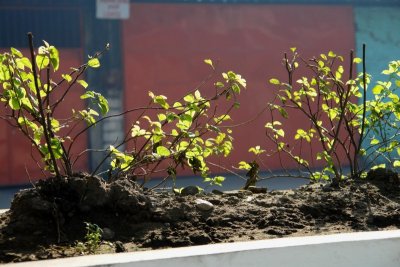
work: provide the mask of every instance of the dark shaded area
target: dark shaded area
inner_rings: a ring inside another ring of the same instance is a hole
[[[12,262],[63,257],[79,255],[77,240],[84,240],[86,222],[97,224],[103,231],[103,239],[109,241],[114,252],[199,245],[214,243],[265,239],[286,236],[310,235],[343,232],[400,229],[400,191],[398,175],[386,170],[376,170],[370,172],[366,181],[345,180],[339,187],[318,183],[306,185],[296,190],[271,191],[266,193],[256,194],[246,190],[240,190],[209,193],[193,192],[184,196],[166,190],[158,192],[144,191],[133,181],[126,178],[107,183],[101,178],[78,174],[73,177],[56,179],[52,178],[36,183],[35,188],[22,191],[15,196],[10,211],[0,216],[0,262]],[[101,250],[97,252],[111,252]]]
[[[36,46],[42,45],[42,39],[57,47],[61,48],[65,47],[72,48],[76,48],[81,47],[81,25],[80,12],[78,9],[48,8],[34,9],[36,8],[10,8],[0,9],[0,33],[0,47],[28,47],[26,35],[29,32],[34,33]]]

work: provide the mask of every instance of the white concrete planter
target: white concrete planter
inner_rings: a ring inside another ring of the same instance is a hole
[[[185,267],[200,266],[221,267],[225,266],[236,267],[268,266],[275,267],[341,267],[345,266],[358,267],[400,267],[400,230],[393,231],[367,232],[301,237],[221,244],[159,250],[153,251],[97,255],[12,264],[6,265],[12,267],[43,267],[66,266],[70,267],[83,266],[125,267],[129,266],[140,267]]]

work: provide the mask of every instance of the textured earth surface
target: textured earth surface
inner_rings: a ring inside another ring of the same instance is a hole
[[[15,195],[10,211],[0,215],[0,262],[4,263],[74,256],[89,253],[88,246],[84,237],[86,233],[85,222],[96,224],[102,229],[102,242],[94,253],[133,251],[208,244],[214,243],[244,241],[283,237],[348,232],[400,229],[400,186],[398,174],[384,170],[377,170],[370,172],[365,181],[346,180],[338,187],[317,183],[308,185],[296,190],[274,191],[259,193],[248,191],[215,192],[204,194],[199,192],[194,188],[187,188],[179,195],[168,191],[154,192],[144,191],[134,182],[128,179],[123,179],[108,183],[96,177],[88,177],[83,174],[61,179],[51,178],[37,183],[35,188],[22,191]]]

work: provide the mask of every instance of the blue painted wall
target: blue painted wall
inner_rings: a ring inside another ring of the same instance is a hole
[[[381,74],[382,70],[386,69],[389,62],[393,60],[400,60],[400,7],[373,7],[354,7],[354,15],[356,34],[356,50],[359,57],[362,55],[362,46],[364,42],[366,45],[366,56],[367,72],[372,75],[371,85],[369,87],[370,89],[367,94],[367,99],[373,99],[373,95],[371,91],[376,81],[381,80],[385,81],[386,76]],[[374,163],[382,163],[385,161],[381,158]],[[396,152],[392,156],[398,157]]]

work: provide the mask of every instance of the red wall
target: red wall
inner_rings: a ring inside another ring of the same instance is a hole
[[[219,62],[219,69],[223,71],[232,70],[243,75],[248,82],[248,89],[240,95],[241,109],[232,115],[235,124],[252,119],[265,106],[266,102],[274,97],[274,88],[266,82],[273,77],[283,78],[286,76],[281,61],[284,52],[289,52],[289,47],[297,47],[301,54],[305,58],[332,50],[339,54],[348,55],[350,49],[354,48],[354,33],[352,8],[347,6],[277,5],[177,4],[131,4],[131,18],[123,23],[123,47],[125,75],[125,109],[145,105],[150,101],[147,95],[149,90],[159,94],[167,95],[170,99],[174,99],[197,86],[209,73],[210,68],[203,63],[203,59],[210,58]],[[229,162],[221,160],[226,166],[237,165],[239,160],[250,160],[254,159],[247,151],[250,146],[267,145],[264,126],[269,119],[268,114],[263,114],[260,118],[249,124],[242,127],[234,128],[235,150]],[[288,124],[288,130],[293,131],[307,123],[293,114]],[[265,168],[279,168],[279,163],[276,158],[266,162]],[[133,114],[127,117],[127,127],[137,118]],[[210,84],[205,90],[213,90]]]
[[[44,177],[41,171],[37,168],[36,162],[40,162],[40,158],[36,157],[36,161],[32,159],[30,151],[31,145],[19,131],[10,127],[4,120],[0,120],[0,185],[29,184],[29,177],[34,181]],[[70,73],[70,67],[76,67],[81,65],[82,61],[82,53],[81,49],[60,49],[60,70],[51,78],[55,81],[59,81],[62,73]],[[62,104],[57,113],[59,118],[66,118],[71,116],[71,109],[79,110],[85,106],[82,101],[76,101],[83,92],[83,88],[79,85],[72,88],[70,93]],[[87,147],[87,135],[83,134],[77,141],[74,147],[73,154],[76,155],[81,151]],[[75,169],[80,170],[87,170],[88,162],[87,156],[83,156],[75,165]],[[28,56],[28,51],[21,49],[24,55]],[[3,114],[4,107],[1,104],[0,111]],[[60,97],[61,91],[56,94]],[[75,131],[79,130],[79,126]],[[26,168],[29,175],[26,173]]]

